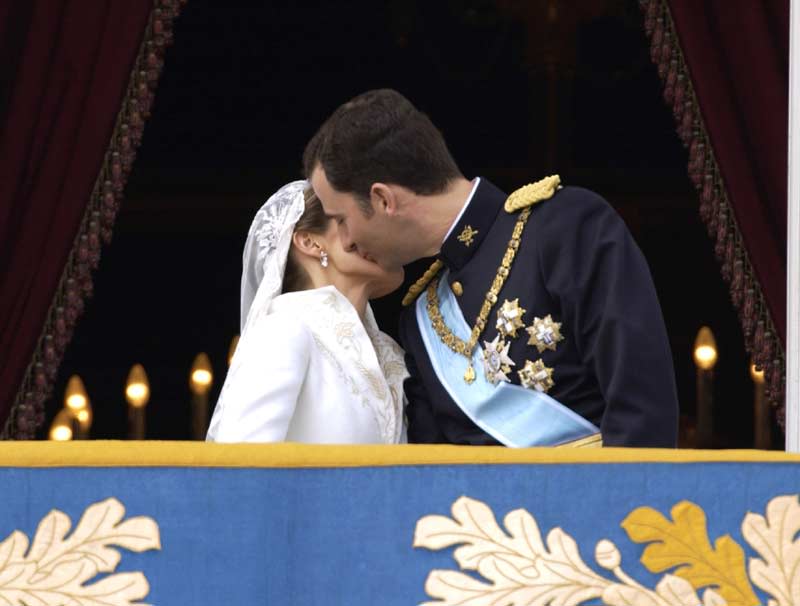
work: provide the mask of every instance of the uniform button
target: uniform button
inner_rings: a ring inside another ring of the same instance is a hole
[[[461,283],[457,281],[454,281],[451,285],[452,291],[453,291],[455,295],[460,297],[463,293],[463,288]]]

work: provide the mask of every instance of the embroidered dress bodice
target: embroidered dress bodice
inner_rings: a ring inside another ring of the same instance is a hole
[[[313,443],[397,443],[405,441],[402,384],[407,375],[402,350],[393,339],[379,330],[369,305],[363,322],[350,302],[333,285],[322,288],[277,296],[240,340],[211,421],[207,439],[222,442],[262,442],[289,441]]]

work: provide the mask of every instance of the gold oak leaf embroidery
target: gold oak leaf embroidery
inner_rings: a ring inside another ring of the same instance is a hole
[[[652,572],[661,572],[675,568],[673,574],[686,580],[696,589],[703,587],[715,587],[718,594],[731,606],[754,606],[760,604],[747,578],[743,548],[728,535],[718,538],[712,548],[708,537],[705,514],[699,506],[687,501],[681,501],[671,509],[672,521],[668,520],[658,511],[649,507],[639,507],[629,514],[621,524],[631,540],[637,543],[649,543],[640,560]]]

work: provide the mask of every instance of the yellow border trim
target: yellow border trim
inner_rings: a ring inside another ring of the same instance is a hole
[[[575,440],[556,446],[560,448],[599,448],[603,446],[601,433],[597,433],[586,437]]]
[[[678,463],[735,462],[748,463],[800,463],[800,455],[774,451],[742,450],[692,450],[597,448],[546,448],[512,449],[501,447],[485,447],[438,445],[360,446],[325,446],[287,443],[273,444],[219,444],[199,442],[118,441],[38,442],[20,442],[0,442],[0,467],[25,467],[42,468],[65,467],[181,467],[280,468],[376,467],[387,466],[436,465],[537,464]]]

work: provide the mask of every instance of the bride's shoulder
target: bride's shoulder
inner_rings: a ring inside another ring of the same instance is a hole
[[[324,287],[281,294],[273,300],[270,309],[272,313],[280,313],[288,315],[293,315],[306,320],[325,318],[331,315],[340,315],[348,313],[352,307],[348,300],[332,286]]]
[[[288,307],[273,309],[256,317],[248,327],[251,333],[259,340],[281,344],[291,343],[298,344],[310,336],[310,330],[302,315]]]
[[[299,291],[282,294],[273,299],[266,315],[269,319],[269,325],[273,328],[284,332],[291,330],[296,332],[303,331],[315,332],[328,326],[340,310],[341,302],[336,296],[336,292],[333,287]]]

